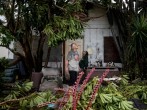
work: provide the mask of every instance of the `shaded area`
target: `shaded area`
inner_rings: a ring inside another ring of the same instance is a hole
[[[134,102],[134,107],[138,109],[139,110],[147,110],[147,104],[143,103],[141,100],[137,99],[131,99],[132,102]]]

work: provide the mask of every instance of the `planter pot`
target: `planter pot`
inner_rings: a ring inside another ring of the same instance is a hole
[[[40,87],[41,80],[43,76],[43,73],[41,72],[32,72],[32,76],[31,79],[33,82],[33,89],[37,90],[38,92],[39,89],[39,85]]]

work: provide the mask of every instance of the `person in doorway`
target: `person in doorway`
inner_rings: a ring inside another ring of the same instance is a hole
[[[83,51],[83,55],[81,61],[80,59],[79,64],[80,70],[84,72],[84,73],[81,79],[80,83],[81,85],[83,81],[87,75],[87,72],[86,72],[88,65],[88,52],[87,51]]]
[[[75,43],[72,43],[71,45],[71,49],[68,53],[66,61],[66,63],[65,67],[66,65],[65,70],[65,76],[68,81],[68,85],[71,86],[73,86],[75,83],[77,79],[77,75],[79,70],[79,55],[77,51],[78,47],[79,46]]]

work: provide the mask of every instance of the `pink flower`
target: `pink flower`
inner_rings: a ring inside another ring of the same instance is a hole
[[[109,72],[109,69],[106,69],[106,70],[101,77],[100,80],[98,80],[95,86],[93,91],[88,105],[86,109],[86,110],[90,109],[88,108],[91,107],[92,103],[95,98],[95,94],[96,94],[104,79]]]

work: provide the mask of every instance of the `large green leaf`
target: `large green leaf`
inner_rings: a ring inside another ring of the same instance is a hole
[[[145,16],[140,16],[142,17],[137,17],[137,19],[135,19],[132,23],[131,28],[132,34],[131,38],[132,37],[130,42],[128,46],[129,53],[127,54],[131,57],[138,58],[140,56],[145,56],[145,52],[147,48],[147,20]]]
[[[82,38],[81,34],[83,30],[83,27],[80,21],[71,16],[68,17],[67,15],[67,18],[59,16],[54,16],[53,21],[54,22],[49,23],[44,30],[44,32],[48,37],[48,44],[49,46],[53,46],[57,45],[59,41],[65,41],[67,39],[73,39]]]

